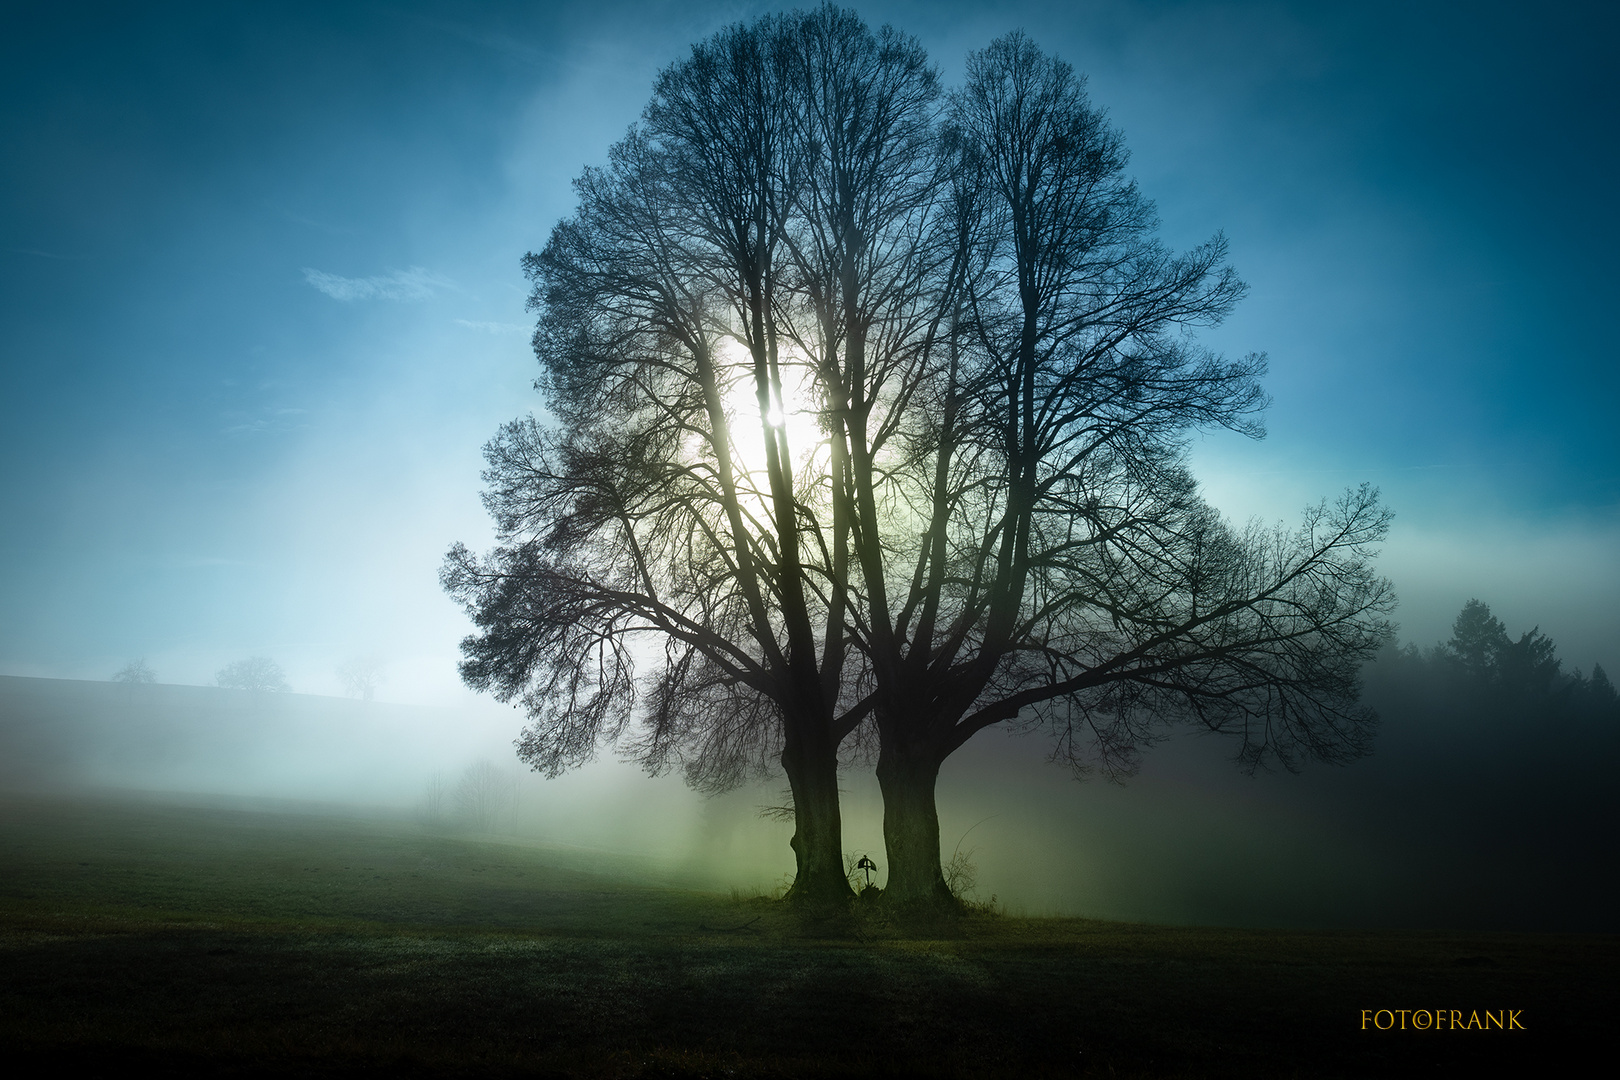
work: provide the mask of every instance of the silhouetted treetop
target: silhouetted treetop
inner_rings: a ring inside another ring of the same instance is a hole
[[[1559,681],[1561,662],[1556,658],[1554,642],[1534,627],[1515,641],[1510,638],[1503,623],[1491,614],[1489,606],[1476,599],[1470,599],[1453,623],[1453,635],[1445,647],[1446,654],[1474,678],[1492,683],[1512,692],[1546,694]]]

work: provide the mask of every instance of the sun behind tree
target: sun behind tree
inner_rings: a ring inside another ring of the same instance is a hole
[[[463,643],[465,682],[528,710],[519,756],[550,775],[589,759],[600,743],[621,741],[652,770],[680,765],[694,786],[717,791],[781,765],[792,791],[797,898],[847,899],[838,802],[839,749],[853,738],[877,749],[892,902],[951,904],[941,862],[934,787],[941,764],[980,730],[1000,725],[1045,729],[1061,763],[1126,776],[1166,723],[1186,722],[1235,737],[1243,765],[1351,760],[1369,745],[1374,717],[1356,702],[1359,667],[1388,635],[1393,594],[1369,561],[1390,517],[1366,486],[1309,509],[1299,529],[1233,529],[1203,501],[1184,461],[1189,433],[1219,427],[1259,438],[1263,355],[1227,359],[1197,345],[1194,332],[1221,323],[1244,293],[1220,235],[1183,254],[1157,240],[1154,210],[1125,173],[1125,145],[1069,66],[1015,33],[970,56],[966,84],[947,98],[917,41],[829,5],[728,27],[660,74],[642,122],[576,183],[580,206],[525,263],[540,319],[534,340],[550,422],[514,421],[487,447],[486,498],[500,543],[484,561],[457,545],[441,575],[480,630]],[[791,428],[792,398],[817,422],[813,441]]]

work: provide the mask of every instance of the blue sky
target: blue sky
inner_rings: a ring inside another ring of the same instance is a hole
[[[768,6],[594,3],[89,6],[14,12],[0,50],[0,479],[0,673],[99,678],[142,655],[166,682],[208,682],[221,665],[254,652],[278,659],[296,690],[337,694],[336,664],[361,654],[389,660],[389,699],[456,701],[455,644],[468,628],[434,580],[447,545],[490,539],[477,496],[481,445],[502,421],[535,407],[520,260],[571,207],[570,179],[620,137],[645,103],[654,74],[699,38]],[[1089,76],[1092,96],[1125,132],[1134,174],[1158,205],[1167,242],[1184,248],[1224,229],[1251,294],[1212,343],[1271,354],[1269,437],[1254,444],[1226,434],[1197,440],[1192,457],[1212,501],[1232,516],[1295,519],[1302,505],[1364,480],[1380,485],[1399,517],[1382,563],[1402,596],[1402,638],[1432,644],[1470,596],[1489,601],[1516,634],[1538,623],[1570,665],[1620,667],[1620,373],[1611,326],[1617,292],[1616,85],[1599,70],[1620,42],[1607,6],[1400,4],[1103,3],[964,5],[862,4],[862,16],[918,35],[951,84],[967,52],[1018,26]]]

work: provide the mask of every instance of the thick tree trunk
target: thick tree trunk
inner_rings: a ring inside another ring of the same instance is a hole
[[[902,905],[953,905],[957,903],[946,887],[940,865],[941,853],[935,790],[940,761],[935,755],[914,749],[908,752],[885,739],[876,769],[884,804],[883,828],[889,867],[884,893],[885,901]]]
[[[796,877],[787,895],[790,900],[845,902],[854,896],[846,876],[842,846],[836,748],[829,739],[790,735],[781,759],[791,787],[795,817],[795,833],[790,843],[796,855]]]

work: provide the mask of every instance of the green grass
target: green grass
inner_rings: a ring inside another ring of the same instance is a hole
[[[802,915],[768,899],[719,896],[652,884],[641,867],[588,852],[435,835],[409,823],[134,799],[56,799],[0,795],[0,1036],[12,1059],[38,1072],[156,1067],[184,1074],[714,1076],[1336,1076],[1540,1074],[1600,1038],[1614,1014],[1617,939],[1611,936],[1262,932],[975,915],[923,925],[898,923],[877,910],[836,917]],[[1361,1008],[1520,1009],[1526,1032],[1361,1032]]]

